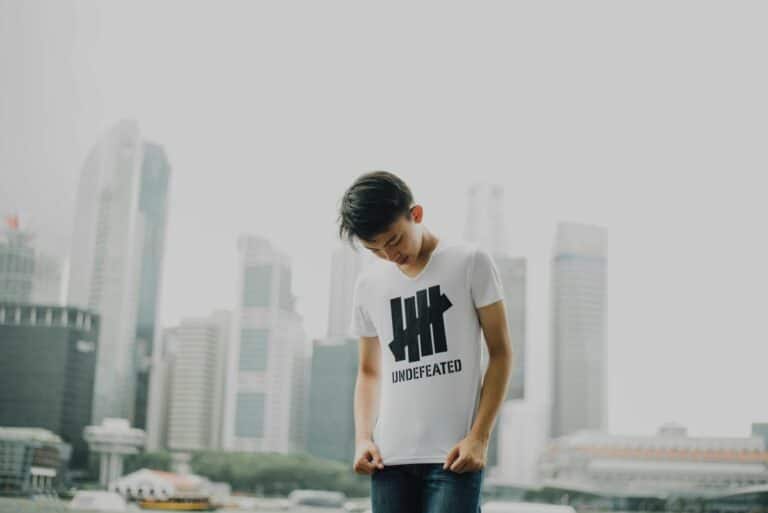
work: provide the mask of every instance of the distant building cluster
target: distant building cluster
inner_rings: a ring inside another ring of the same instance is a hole
[[[340,243],[331,254],[327,333],[321,337],[307,337],[302,316],[296,311],[291,257],[263,236],[245,233],[232,243],[238,254],[235,308],[182,319],[176,326],[161,326],[159,307],[172,167],[162,146],[144,139],[135,121],[122,120],[106,131],[89,152],[80,175],[69,256],[61,260],[38,249],[33,234],[24,230],[17,215],[8,217],[0,239],[0,419],[0,465],[14,470],[0,476],[0,490],[23,494],[42,486],[52,486],[69,463],[74,473],[86,474],[89,451],[99,454],[102,485],[121,477],[123,457],[140,450],[168,450],[180,455],[201,450],[292,453],[305,451],[322,458],[350,462],[354,454],[353,396],[358,366],[358,341],[349,335],[355,280],[376,257]],[[546,389],[546,377],[532,374],[529,348],[547,344],[546,340],[528,341],[529,259],[509,251],[502,186],[476,183],[468,188],[464,239],[485,248],[493,257],[501,278],[515,362],[508,391],[488,447],[489,477],[522,485],[543,482],[595,487],[652,490],[739,486],[768,482],[767,424],[754,424],[752,437],[733,439],[688,437],[683,430],[667,426],[654,436],[632,437],[606,434],[605,335],[606,314],[607,233],[603,227],[567,222],[557,224],[549,269],[549,316],[552,386],[548,397],[537,397],[530,391]],[[487,367],[488,353],[483,342],[483,365]],[[159,483],[172,478],[152,473]]]

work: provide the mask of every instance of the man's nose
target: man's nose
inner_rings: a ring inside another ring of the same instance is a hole
[[[398,252],[396,249],[392,249],[388,250],[385,249],[386,254],[388,259],[390,260],[394,260],[397,258]]]

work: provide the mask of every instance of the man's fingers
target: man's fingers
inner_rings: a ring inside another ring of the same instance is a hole
[[[458,456],[459,455],[458,446],[454,446],[448,454],[445,461],[443,468],[446,469],[450,467]]]
[[[375,467],[382,468],[383,468],[383,461],[379,452],[377,448],[376,447],[372,447],[370,451],[371,454],[373,458],[373,463],[372,463]]]
[[[460,457],[450,466],[450,470],[455,472],[460,473],[464,470],[465,467],[467,462],[466,458]]]

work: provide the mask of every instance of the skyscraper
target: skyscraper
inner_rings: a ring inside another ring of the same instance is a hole
[[[331,258],[331,272],[330,295],[327,337],[343,337],[348,336],[348,329],[351,321],[353,288],[357,277],[364,266],[365,260],[362,252],[356,251],[347,244],[340,244],[333,252]]]
[[[73,447],[72,465],[83,469],[87,463],[87,446],[83,438],[83,431],[91,419],[96,356],[99,351],[99,318],[94,312],[77,308],[23,303],[0,302],[0,383],[0,425],[5,426],[49,429]]]
[[[163,253],[162,240],[164,227],[165,189],[167,182],[167,164],[160,148],[142,142],[137,125],[134,121],[123,120],[108,130],[88,155],[81,174],[78,190],[70,260],[68,300],[70,304],[93,309],[101,315],[101,346],[97,364],[93,421],[98,424],[105,416],[144,420],[144,413],[135,414],[138,371],[142,369],[153,338],[144,328],[153,324],[157,314],[157,283],[159,279],[159,264]]]
[[[175,340],[175,353],[170,374],[167,410],[167,447],[172,450],[193,450],[218,449],[221,445],[220,432],[222,416],[224,367],[228,342],[230,315],[225,311],[219,311],[206,318],[193,318],[185,319],[173,330],[172,335]]]
[[[21,230],[19,217],[14,215],[6,218],[6,226],[0,233],[0,301],[6,301],[52,305],[62,305],[64,302],[62,286],[62,266],[58,259],[35,248],[33,243],[34,235],[28,231]]]
[[[7,226],[0,234],[0,301],[10,301],[22,303],[29,303],[32,299],[32,292],[35,276],[35,252],[30,243],[31,235],[20,230],[18,217],[12,216],[6,219]]]
[[[557,437],[569,434],[577,430],[604,428],[605,418],[604,337],[606,282],[606,233],[602,227],[571,223],[558,223],[551,270],[552,327],[551,331],[554,360],[553,406],[551,420],[551,437]]]
[[[257,452],[264,451],[287,452],[304,450],[306,439],[305,419],[310,350],[307,344],[301,317],[294,309],[295,299],[291,290],[291,269],[289,257],[272,246],[268,240],[255,236],[241,236],[238,242],[240,264],[239,269],[237,309],[234,318],[227,374],[228,378],[224,420],[224,446],[228,449]]]
[[[464,238],[479,245],[491,253],[500,274],[503,287],[508,326],[514,357],[507,400],[524,398],[525,394],[526,293],[526,280],[527,270],[525,258],[510,256],[508,248],[508,239],[504,219],[504,192],[502,186],[482,183],[475,183],[468,190],[468,207]],[[487,350],[483,343],[483,357],[487,362]]]
[[[307,447],[308,452],[318,457],[346,462],[351,462],[354,456],[355,442],[353,403],[358,364],[358,340],[353,338],[344,339],[316,340],[313,347],[309,409],[309,425]]]
[[[162,146],[144,141],[139,196],[139,213],[143,220],[143,234],[139,290],[139,300],[136,329],[137,375],[133,425],[139,429],[145,429],[148,404],[150,365],[154,345],[160,331],[158,323],[160,290],[162,278],[162,263],[165,245],[165,235],[170,167]]]

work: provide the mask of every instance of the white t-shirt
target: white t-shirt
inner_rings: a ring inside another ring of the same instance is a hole
[[[406,276],[394,263],[378,259],[358,277],[355,286],[351,332],[355,336],[378,337],[381,351],[381,381],[379,411],[373,434],[384,464],[423,463],[443,463],[451,448],[469,433],[477,411],[483,377],[481,367],[481,327],[475,309],[503,299],[503,289],[499,274],[490,254],[475,244],[440,239],[425,267],[414,277]]]

